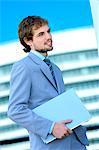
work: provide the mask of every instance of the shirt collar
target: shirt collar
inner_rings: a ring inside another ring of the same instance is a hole
[[[40,52],[34,51],[30,51],[33,53],[37,56],[42,60],[44,60],[46,57],[39,53]]]

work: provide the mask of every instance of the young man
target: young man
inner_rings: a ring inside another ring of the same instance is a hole
[[[28,56],[19,61],[13,65],[11,76],[11,82],[9,103],[8,112],[8,116],[14,121],[18,124],[27,129],[29,133],[30,143],[31,150],[84,150],[86,149],[85,145],[88,145],[88,141],[86,135],[86,131],[84,127],[80,126],[76,128],[72,131],[65,126],[65,124],[69,123],[73,120],[69,120],[72,118],[66,118],[66,120],[58,122],[53,122],[40,116],[39,116],[33,112],[33,108],[34,108],[44,103],[60,94],[64,92],[64,85],[62,77],[62,74],[59,68],[54,64],[49,61],[49,65],[46,60],[46,58],[48,55],[48,51],[51,51],[53,49],[52,42],[52,38],[48,24],[48,21],[40,17],[36,16],[28,16],[27,18],[23,19],[19,26],[19,38],[21,43],[24,47],[24,52],[29,52]],[[49,135],[47,134],[52,134],[57,138],[52,143],[46,144],[42,141],[41,137],[45,138]]]

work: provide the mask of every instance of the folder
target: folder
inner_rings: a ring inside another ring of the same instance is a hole
[[[91,116],[86,108],[80,99],[76,94],[75,90],[73,89],[71,89],[59,95],[45,103],[33,109],[34,112],[40,116],[41,116],[50,120],[56,122],[68,119],[72,119],[72,122],[68,124],[66,124],[67,127],[71,129],[73,129],[78,126],[87,121],[91,118]],[[48,143],[56,139],[56,137],[55,137],[51,134],[49,134],[46,139],[43,139],[42,137],[43,142],[47,144]]]

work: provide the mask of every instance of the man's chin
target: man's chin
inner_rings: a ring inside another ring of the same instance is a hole
[[[53,49],[53,47],[49,49],[46,49],[46,53],[48,51],[52,51]]]
[[[36,49],[36,51],[41,53],[45,53],[49,51],[52,51],[53,49],[53,47],[49,49],[39,49],[41,50]]]
[[[52,51],[53,49],[53,47],[49,47],[51,48],[47,48],[46,51]]]
[[[41,49],[36,49],[36,51],[41,52],[46,52],[54,50],[53,49],[53,47],[49,47],[51,48]]]

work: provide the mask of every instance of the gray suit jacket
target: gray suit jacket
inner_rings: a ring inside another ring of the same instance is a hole
[[[59,150],[65,150],[64,145],[66,146],[67,142],[69,142],[66,138],[59,140],[58,139],[54,141],[49,144],[44,144],[42,140],[41,141],[41,137],[46,138],[53,122],[40,116],[39,116],[32,111],[32,109],[44,103],[58,95],[64,92],[64,85],[61,72],[59,68],[54,64],[52,64],[53,66],[55,76],[57,84],[57,89],[56,87],[49,69],[45,62],[44,62],[34,54],[31,51],[28,56],[19,61],[13,65],[11,76],[10,89],[9,105],[8,110],[8,116],[14,121],[18,124],[27,129],[29,133],[30,142],[31,150]],[[87,145],[88,141],[86,137],[86,132],[84,128],[85,127],[79,126],[74,131],[74,133],[76,137],[82,144]]]

